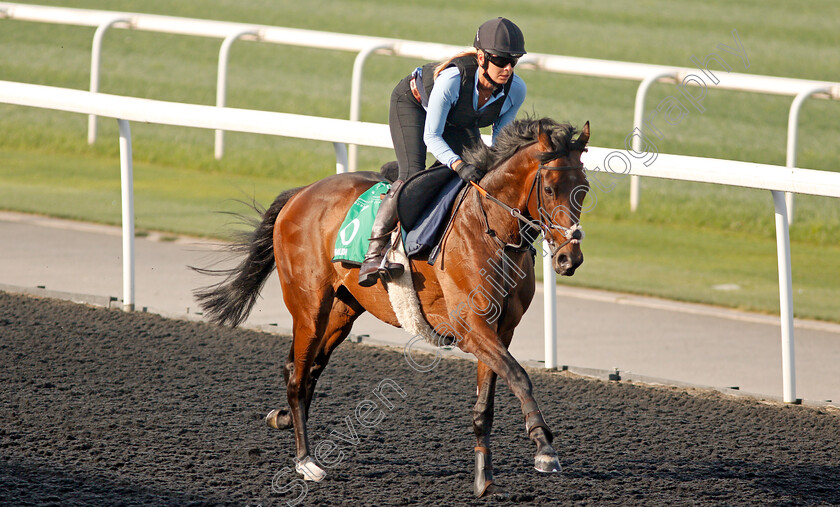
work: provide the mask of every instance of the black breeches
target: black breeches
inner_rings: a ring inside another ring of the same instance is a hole
[[[413,96],[409,84],[410,76],[400,81],[393,91],[390,100],[389,125],[399,167],[399,178],[403,181],[426,168],[426,156],[427,148],[423,139],[423,134],[426,117],[426,112]],[[443,134],[443,138],[454,152],[460,156],[463,152],[464,148],[477,142],[481,142],[479,129],[460,128],[447,125]]]
[[[426,148],[423,138],[423,133],[426,115],[425,111],[412,95],[409,85],[410,77],[406,77],[396,86],[391,95],[389,114],[389,125],[399,168],[399,179],[404,181],[409,177],[419,172],[425,168]]]

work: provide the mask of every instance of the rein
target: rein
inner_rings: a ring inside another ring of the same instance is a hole
[[[544,223],[543,220],[535,220],[521,213],[519,209],[510,206],[490,194],[483,188],[475,182],[471,182],[472,186],[484,197],[501,207],[519,222],[534,230],[541,232],[549,243],[551,257],[554,257],[557,251],[573,241],[579,241],[583,239],[584,235],[583,231],[577,223],[570,227],[565,227],[556,223],[549,217],[544,217],[548,224]],[[530,186],[526,203],[530,201],[535,188],[539,186],[542,180],[542,170],[558,171],[584,168],[583,164],[564,166],[551,166],[541,163],[535,176]],[[552,230],[560,230],[566,239],[562,244],[553,246],[554,242],[547,233]],[[486,214],[479,200],[479,205],[484,216],[486,233],[501,243],[496,234],[489,226]],[[510,246],[517,249],[522,249],[525,239],[522,234],[518,245],[504,244],[502,246]],[[537,190],[537,202],[538,210],[542,212],[542,204],[541,193]]]

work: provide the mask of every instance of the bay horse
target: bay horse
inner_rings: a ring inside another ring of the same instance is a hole
[[[535,291],[534,258],[528,249],[538,233],[549,245],[552,265],[557,274],[571,276],[583,261],[580,245],[579,212],[589,187],[580,158],[589,139],[589,122],[580,130],[545,118],[518,120],[505,127],[491,149],[482,144],[463,153],[464,160],[488,171],[479,184],[465,187],[462,202],[456,207],[439,261],[431,265],[423,259],[410,259],[410,270],[425,319],[433,329],[452,329],[457,347],[477,358],[477,401],[472,410],[476,464],[474,488],[476,496],[507,494],[493,482],[490,443],[497,375],[502,377],[520,402],[527,433],[536,446],[535,468],[542,472],[558,472],[561,466],[552,443],[553,435],[536,402],[528,373],[508,351],[515,329],[532,300]],[[365,289],[358,285],[358,268],[331,261],[334,243],[345,214],[357,197],[383,178],[378,172],[356,172],[330,176],[304,187],[283,191],[263,214],[252,234],[237,246],[248,254],[239,265],[229,270],[200,270],[227,276],[222,282],[194,291],[207,317],[213,322],[235,326],[247,318],[266,279],[276,265],[285,303],[293,319],[293,340],[284,369],[289,410],[273,410],[265,421],[274,428],[294,428],[297,471],[310,480],[321,480],[326,473],[312,459],[306,424],[316,384],[336,347],[347,337],[356,318],[366,311],[390,325],[401,326],[389,301],[386,282]],[[488,319],[486,310],[498,301],[498,314]],[[519,280],[511,277],[512,271],[520,274]]]

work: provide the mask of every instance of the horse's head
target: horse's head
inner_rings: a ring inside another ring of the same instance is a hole
[[[529,197],[528,208],[531,215],[539,220],[545,240],[550,250],[553,267],[558,274],[571,277],[583,261],[580,243],[583,238],[583,231],[580,227],[580,215],[589,186],[580,157],[585,150],[591,133],[587,122],[576,139],[572,138],[576,132],[572,127],[561,128],[552,122],[544,127],[540,126],[537,146],[534,155],[534,183]]]
[[[550,253],[555,272],[570,277],[583,262],[580,243],[584,236],[578,221],[589,186],[580,158],[586,148],[590,135],[589,122],[579,132],[569,124],[560,124],[548,118],[517,120],[506,125],[495,140],[492,149],[480,142],[463,153],[464,160],[479,167],[492,169],[481,182],[486,192],[505,208],[507,213],[514,216],[520,232],[535,229],[538,221]],[[519,210],[527,210],[528,217],[521,214]],[[514,208],[504,203],[514,204]]]

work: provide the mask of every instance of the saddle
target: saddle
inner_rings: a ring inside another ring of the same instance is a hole
[[[439,250],[439,245],[452,216],[452,208],[466,184],[457,174],[446,166],[436,165],[411,177],[403,184],[397,194],[397,215],[402,227],[403,244],[407,255],[414,258],[428,254],[428,264],[434,264]]]

